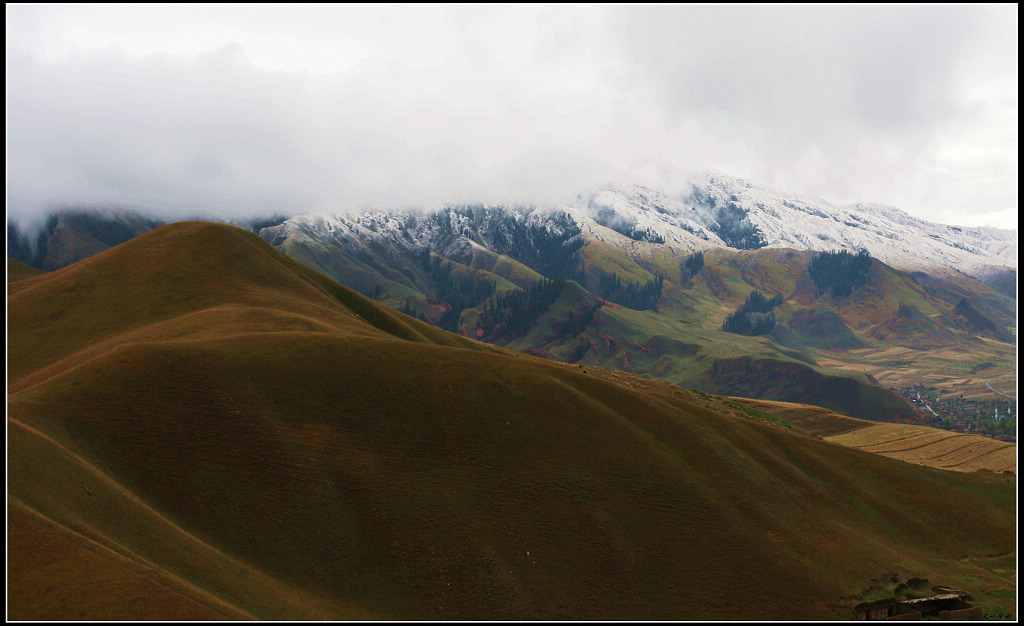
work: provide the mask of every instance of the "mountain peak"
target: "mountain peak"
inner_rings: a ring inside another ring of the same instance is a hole
[[[1017,268],[1016,231],[939,224],[912,216],[899,208],[875,203],[858,203],[841,206],[754,184],[710,169],[693,177],[688,191],[672,194],[638,184],[616,184],[579,199],[577,204],[599,223],[635,239],[650,241],[654,238],[692,250],[723,246],[744,249],[767,247],[803,249],[815,251],[862,250],[899,269],[932,271],[947,274],[962,272],[980,279],[993,268]]]

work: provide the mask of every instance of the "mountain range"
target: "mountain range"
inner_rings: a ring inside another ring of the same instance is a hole
[[[261,230],[262,237],[230,225],[191,221],[158,227],[65,267],[45,273],[8,261],[8,616],[13,619],[847,619],[878,600],[914,598],[928,584],[963,589],[989,611],[1006,611],[1015,594],[1016,477],[1011,471],[943,471],[823,440],[868,424],[807,405],[755,404],[593,365],[584,358],[569,365],[439,329],[373,300],[290,257],[289,237],[276,248],[266,243],[298,222]],[[566,218],[522,215],[523,230],[508,228],[505,250],[488,249],[473,238],[471,214],[440,213],[461,229],[457,237],[437,226],[438,251],[468,251],[487,271],[443,257],[435,250],[400,256],[408,265],[374,266],[385,245],[365,252],[365,270],[390,275],[409,300],[426,279],[445,273],[449,284],[479,271],[500,278],[505,308],[524,298],[551,298],[561,310],[601,303],[583,333],[598,319],[611,344],[661,322],[640,305],[650,294],[621,287],[637,262],[608,244],[582,243]],[[708,254],[689,281],[718,285],[707,270],[750,258],[784,267],[808,263],[809,253],[772,249]],[[641,298],[637,309],[592,294],[582,284],[601,284],[602,265],[620,259],[619,284],[605,278],[604,296]],[[653,334],[643,348],[671,355],[699,354],[705,346]],[[873,261],[861,290],[910,276]],[[527,333],[560,332],[552,304],[525,327]],[[814,284],[793,279],[798,302],[818,302]],[[574,278],[556,274],[578,253],[586,261]],[[529,257],[513,248],[516,241],[544,254]],[[693,336],[744,336],[698,328]],[[775,297],[745,299],[752,311]],[[760,358],[736,363],[757,374]],[[613,324],[640,320],[612,337]],[[734,292],[734,274],[716,274]]]
[[[377,301],[452,332],[559,361],[625,371],[708,392],[816,404],[868,419],[900,419],[916,412],[893,389],[914,384],[934,385],[947,392],[986,397],[988,379],[1015,374],[1016,276],[1016,231],[939,225],[914,218],[894,208],[866,205],[839,207],[756,186],[718,173],[709,173],[685,192],[672,196],[636,185],[610,187],[580,196],[567,206],[449,206],[434,210],[377,210],[326,212],[253,221],[245,225],[286,254]],[[50,270],[138,234],[158,222],[132,214],[66,212],[54,216],[36,237],[9,228],[8,248],[16,258]],[[866,257],[857,285],[837,279],[857,263],[854,252]],[[750,297],[769,308],[748,311]]]
[[[993,368],[1000,375],[1015,372],[1016,276],[1016,232],[932,225],[891,208],[814,205],[719,175],[711,176],[680,199],[637,186],[606,188],[564,207],[467,205],[431,211],[364,211],[301,215],[259,231],[262,237],[296,259],[388,305],[457,333],[559,360],[623,370],[714,393],[816,403],[856,416],[894,418],[912,410],[888,388],[923,383],[984,396],[984,378],[968,376],[972,367]],[[843,271],[823,269],[836,251],[867,252],[862,283],[846,292],[827,284]],[[725,333],[725,325],[753,294],[780,299],[769,311],[737,313],[740,325]],[[760,329],[750,324],[751,314],[763,317]]]

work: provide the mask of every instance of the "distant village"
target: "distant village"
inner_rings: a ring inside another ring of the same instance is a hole
[[[940,393],[937,388],[914,385],[897,389],[900,394],[922,410],[923,414],[903,419],[906,423],[920,424],[957,432],[984,435],[1001,440],[1016,443],[1016,401],[1010,399],[981,401],[966,399],[959,397],[940,399]]]

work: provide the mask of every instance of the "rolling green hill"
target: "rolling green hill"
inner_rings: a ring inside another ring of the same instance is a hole
[[[900,345],[925,349],[956,346],[960,343],[954,333],[924,314],[915,306],[901,303],[898,311],[890,318],[872,328],[871,332],[872,336],[882,341],[889,339]]]
[[[945,472],[839,446],[789,428],[785,420],[731,400],[588,367],[534,358],[442,331],[376,303],[313,271],[242,229],[204,222],[166,225],[69,267],[9,285],[8,424],[8,616],[14,619],[187,618],[339,619],[847,619],[872,580],[897,571],[962,588],[987,601],[1014,591],[980,577],[962,561],[1015,554],[1015,476]],[[583,293],[563,293],[560,310],[588,301]]]

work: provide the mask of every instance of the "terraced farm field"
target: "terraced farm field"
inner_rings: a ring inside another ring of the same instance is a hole
[[[1016,474],[1016,444],[997,441],[982,436],[954,433],[922,426],[891,424],[877,424],[845,433],[824,437],[828,441],[909,462],[944,469],[970,472],[979,471],[1006,472]]]

